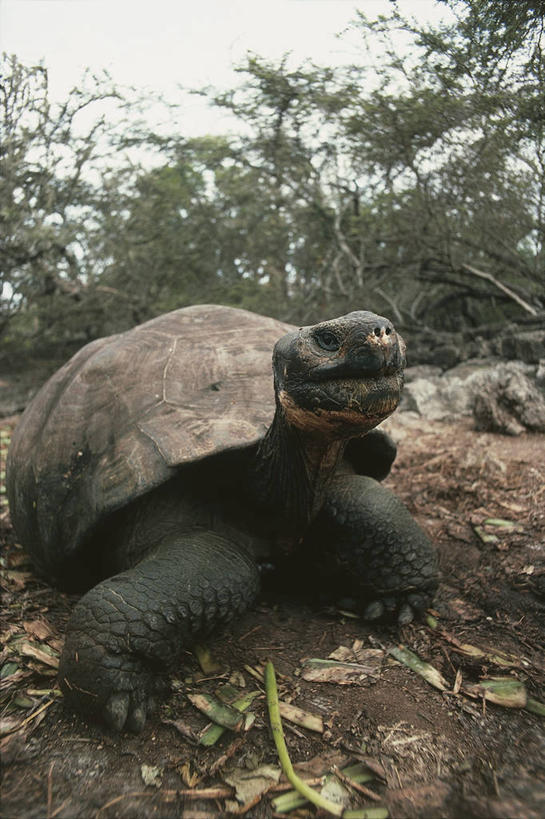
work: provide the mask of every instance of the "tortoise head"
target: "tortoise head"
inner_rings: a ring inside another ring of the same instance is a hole
[[[273,357],[276,399],[282,408],[288,423],[304,431],[330,438],[349,438],[363,435],[393,412],[399,403],[403,382],[403,370],[405,366],[405,343],[388,319],[366,311],[356,311],[335,319],[299,329],[282,337],[275,346]]]

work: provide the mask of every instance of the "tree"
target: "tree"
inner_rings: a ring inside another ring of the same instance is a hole
[[[110,123],[112,104],[119,111],[126,104],[107,76],[88,76],[80,88],[74,89],[62,104],[54,105],[49,102],[47,70],[42,66],[24,66],[13,56],[3,55],[1,63],[0,104],[0,200],[2,204],[0,212],[0,335],[5,350],[11,344],[13,349],[40,347],[42,351],[69,343],[80,343],[94,337],[97,329],[96,314],[102,310],[98,293],[103,262],[94,251],[98,230],[97,213],[107,197],[111,203],[120,187],[110,182],[120,172],[109,164],[117,154],[114,126]]]
[[[275,172],[265,166],[257,150],[252,151],[247,140],[205,137],[191,140],[179,139],[165,148],[167,164],[141,176],[135,187],[135,195],[127,201],[112,235],[111,261],[101,280],[119,289],[130,286],[132,305],[138,304],[137,311],[140,320],[163,310],[200,301],[215,301],[288,318],[297,318],[296,307],[307,268],[311,268],[309,256],[317,257],[323,244],[321,218],[301,199],[297,200],[288,189],[281,190]]]
[[[523,3],[535,36],[532,46],[509,26],[497,31],[498,7],[483,0],[461,0],[450,5],[461,15],[438,28],[425,28],[402,18],[397,12],[372,22],[360,13],[357,25],[365,39],[384,37],[386,59],[376,73],[373,92],[359,95],[345,114],[353,167],[362,179],[372,179],[382,195],[373,201],[385,201],[389,234],[384,251],[394,250],[394,279],[399,287],[399,275],[431,285],[426,292],[409,287],[408,294],[413,300],[411,314],[437,326],[459,327],[524,315],[534,316],[544,311],[544,233],[545,171],[542,61],[537,59],[543,34],[543,4]],[[393,38],[401,30],[413,40],[405,56],[400,55]],[[401,312],[407,308],[403,285],[397,303]],[[358,68],[359,86],[364,88],[363,73]]]
[[[362,307],[391,315],[404,330],[460,331],[542,318],[545,311],[545,91],[542,54],[544,1],[443,0],[450,15],[432,27],[401,17],[394,3],[390,14],[372,21],[359,12],[353,28],[361,36],[362,56],[357,65],[335,70],[308,64],[292,68],[287,58],[275,64],[251,55],[239,70],[243,80],[234,90],[205,92],[212,103],[232,112],[240,124],[238,135],[192,139],[133,128],[116,131],[99,111],[106,99],[125,105],[115,88],[93,81],[88,91],[74,90],[65,104],[56,109],[48,103],[46,70],[4,59],[9,78],[3,93],[3,229],[1,314],[5,340],[79,344],[101,334],[122,330],[163,311],[195,302],[212,301],[244,307],[302,324]],[[154,162],[123,158],[133,147],[153,153]],[[92,127],[77,125],[82,111],[99,110]],[[376,53],[381,42],[381,62],[366,57],[366,47]]]
[[[515,13],[508,4],[500,8],[484,0],[450,0],[454,15],[438,27],[425,27],[401,17],[397,11],[373,21],[359,13],[355,26],[365,46],[383,39],[381,64],[365,60],[345,71],[307,66],[289,70],[286,59],[276,66],[254,56],[240,69],[246,80],[235,90],[211,96],[216,104],[230,109],[245,125],[237,150],[238,162],[259,170],[271,194],[269,205],[286,232],[284,244],[269,240],[268,247],[284,304],[284,318],[299,320],[348,310],[359,304],[392,314],[400,324],[456,329],[540,315],[544,309],[544,227],[545,177],[542,106],[544,95],[541,54],[543,4],[522,2]],[[401,52],[395,38],[401,31],[408,42]],[[254,212],[263,214],[262,201],[253,203]]]

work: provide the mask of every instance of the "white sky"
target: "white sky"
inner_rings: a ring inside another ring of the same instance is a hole
[[[34,64],[42,60],[48,69],[51,99],[59,100],[76,85],[87,67],[95,71],[107,69],[118,84],[136,86],[139,90],[165,94],[171,100],[179,99],[178,86],[199,87],[210,84],[222,88],[231,87],[238,81],[232,67],[243,60],[248,50],[271,60],[291,51],[294,64],[309,59],[319,64],[333,65],[357,61],[359,55],[356,36],[338,39],[334,35],[346,28],[358,7],[371,16],[389,10],[389,0],[230,0],[0,0],[0,50],[15,54],[23,63]],[[207,110],[202,100],[192,97],[185,107],[185,131],[193,134],[223,130],[219,112]],[[433,0],[399,0],[401,9],[421,19],[438,18],[440,9]]]

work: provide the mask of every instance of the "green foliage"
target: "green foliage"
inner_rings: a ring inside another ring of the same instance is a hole
[[[65,344],[79,344],[95,336],[99,323],[96,317],[103,309],[96,291],[100,281],[101,262],[93,252],[99,225],[97,219],[100,205],[108,194],[110,172],[108,166],[109,156],[116,151],[112,143],[112,129],[103,110],[105,101],[122,105],[121,97],[106,76],[85,78],[81,88],[74,89],[64,103],[53,106],[49,101],[47,71],[43,66],[24,67],[14,56],[3,55],[1,63],[0,106],[0,127],[2,135],[0,153],[0,225],[2,233],[0,248],[0,334],[4,354],[27,348],[46,354]],[[86,124],[91,108],[94,114],[90,125]]]
[[[287,58],[276,64],[251,55],[240,69],[241,84],[227,92],[204,91],[213,104],[231,112],[240,124],[238,136],[188,138],[178,135],[161,136],[127,124],[116,129],[100,110],[106,100],[127,104],[105,78],[92,78],[88,90],[74,90],[63,106],[50,106],[44,67],[24,67],[14,58],[3,57],[2,163],[0,220],[4,238],[0,254],[4,290],[0,303],[0,349],[72,348],[98,335],[119,331],[164,311],[192,303],[212,301],[234,305],[302,323],[363,307],[391,315],[401,326],[458,330],[543,314],[545,307],[545,91],[542,54],[544,1],[443,0],[448,13],[439,25],[425,26],[402,17],[394,4],[389,15],[372,20],[359,12],[353,26],[361,38],[360,64],[339,70],[307,64],[292,69]],[[128,154],[136,147],[155,157],[145,165]],[[93,125],[81,127],[81,113],[97,107]]]

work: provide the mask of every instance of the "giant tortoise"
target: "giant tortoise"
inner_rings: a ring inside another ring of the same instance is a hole
[[[173,311],[126,332],[89,343],[51,377],[25,411],[14,433],[8,459],[8,495],[14,528],[39,571],[62,588],[86,591],[73,610],[60,663],[60,683],[67,701],[82,712],[104,718],[115,729],[141,730],[167,670],[193,642],[247,608],[259,593],[261,565],[303,566],[308,578],[353,599],[368,619],[394,615],[404,624],[430,602],[438,582],[434,547],[403,505],[381,482],[396,453],[392,439],[374,428],[398,406],[403,383],[404,343],[388,319],[363,310],[301,329],[235,308],[201,305]]]

